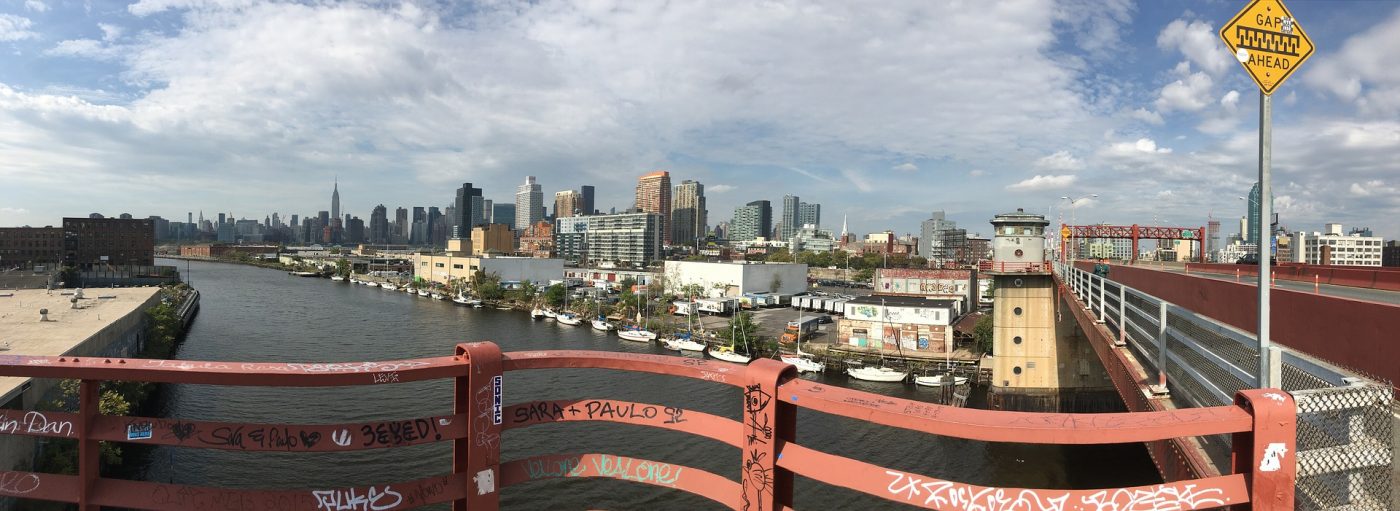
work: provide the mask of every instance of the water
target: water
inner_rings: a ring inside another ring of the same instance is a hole
[[[581,349],[673,354],[653,345],[630,342],[587,328],[532,321],[525,313],[461,307],[451,303],[326,280],[290,277],[283,272],[229,264],[191,263],[189,275],[202,294],[202,309],[176,356],[188,360],[320,362],[381,360],[450,355],[457,342],[491,340],[507,351],[534,349]],[[1141,444],[1068,447],[976,442],[905,431],[800,409],[798,420],[799,444],[895,469],[972,484],[1040,488],[1094,488],[1160,483]],[[450,473],[450,443],[339,453],[254,453],[157,446],[134,461],[131,473],[144,480],[184,484],[252,488],[311,489],[402,481]],[[241,422],[331,423],[402,419],[451,413],[451,382],[443,381],[347,388],[256,388],[191,385],[167,386],[155,407],[164,417]],[[737,480],[741,454],[731,446],[675,432],[607,423],[574,423],[537,426],[504,433],[503,460],[553,453],[607,453],[644,458],[703,469]],[[615,371],[573,369],[507,373],[503,390],[507,404],[530,400],[606,398],[681,407],[737,419],[741,397],[738,389],[686,379]],[[553,507],[721,509],[708,499],[637,483],[600,479],[565,479],[527,483],[502,490],[503,506],[516,509]],[[895,508],[899,505],[797,477],[796,507]],[[827,383],[911,399],[933,399],[930,391],[906,385],[859,382],[834,374],[816,377]]]

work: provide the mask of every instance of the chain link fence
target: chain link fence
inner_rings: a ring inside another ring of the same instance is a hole
[[[1355,372],[1342,369],[1279,346],[1278,383],[1295,398],[1298,408],[1296,508],[1316,510],[1392,510],[1393,444],[1394,403],[1391,382],[1375,381]],[[1070,282],[1076,295],[1129,349],[1150,374],[1165,369],[1172,402],[1177,407],[1217,406],[1232,403],[1236,391],[1258,386],[1259,355],[1254,336],[1121,284],[1066,266],[1060,275]],[[1228,467],[1232,440],[1227,434],[1200,438],[1201,445],[1217,466]],[[1161,364],[1161,347],[1165,346],[1165,364]]]

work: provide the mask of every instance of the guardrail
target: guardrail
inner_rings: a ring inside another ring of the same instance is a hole
[[[504,353],[493,343],[458,344],[455,356],[379,362],[310,364],[212,362],[95,358],[0,356],[0,375],[80,379],[79,412],[2,411],[0,433],[77,439],[79,447],[78,476],[15,471],[0,472],[0,496],[74,503],[85,511],[104,506],[143,509],[245,508],[390,510],[452,501],[454,510],[498,509],[500,490],[527,481],[568,477],[610,477],[702,495],[734,510],[791,509],[794,474],[897,502],[933,509],[1199,509],[1229,506],[1284,510],[1293,508],[1295,414],[1292,397],[1278,392],[1245,390],[1230,405],[1169,412],[1089,414],[1001,412],[950,407],[828,386],[797,378],[793,366],[765,358],[746,366],[704,359],[594,351],[537,351]],[[1235,437],[1233,470],[1227,475],[1138,487],[1071,490],[982,487],[886,468],[820,451],[796,442],[798,407],[920,432],[982,441],[1048,444],[1093,444],[1139,442],[1203,435],[1231,434]],[[454,379],[454,414],[383,423],[302,425],[249,424],[103,415],[97,411],[98,385],[103,380],[246,386],[344,386],[389,384],[447,378]],[[434,442],[453,442],[450,474],[365,487],[267,491],[190,486],[103,478],[98,474],[99,441],[256,451],[307,452],[390,448]],[[542,423],[605,421],[673,430],[713,439],[742,450],[736,479],[690,467],[600,453],[559,454],[501,461],[502,432]],[[741,388],[740,421],[674,407],[610,400],[573,400],[504,404],[502,373],[553,368],[597,368],[672,375]],[[248,440],[235,447],[209,436],[220,428],[242,428]],[[596,401],[619,413],[588,413],[583,401]]]
[[[1297,495],[1299,509],[1390,509],[1392,447],[1391,382],[1372,382],[1354,373],[1275,343],[1271,378],[1297,399],[1299,431],[1295,461],[1299,464]],[[1158,390],[1169,389],[1172,404],[1184,408],[1221,405],[1232,402],[1237,391],[1258,387],[1258,344],[1253,335],[1111,279],[1099,275],[1062,263],[1055,270],[1086,310],[1114,336],[1114,345],[1126,350],[1144,369],[1155,373]],[[1229,463],[1232,456],[1229,437],[1201,438],[1202,448],[1220,465]]]

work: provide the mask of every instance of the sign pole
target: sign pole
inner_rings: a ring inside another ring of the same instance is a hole
[[[1257,282],[1258,298],[1258,326],[1257,330],[1259,359],[1258,378],[1258,388],[1277,388],[1277,382],[1271,381],[1269,368],[1270,364],[1270,284],[1269,280],[1272,252],[1272,228],[1268,226],[1268,221],[1271,217],[1272,201],[1270,176],[1271,156],[1271,137],[1272,97],[1261,90],[1259,94],[1260,99],[1259,154],[1258,178],[1260,183],[1259,217],[1257,238],[1259,269]]]

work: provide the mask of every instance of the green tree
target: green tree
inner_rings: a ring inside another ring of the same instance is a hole
[[[504,297],[505,293],[501,287],[499,274],[492,272],[489,273],[482,270],[477,270],[474,274],[471,283],[472,292],[477,298],[487,300],[498,300]]]
[[[684,261],[690,261],[703,262],[708,260],[707,256],[699,254],[693,254],[685,257]]]
[[[554,284],[545,289],[544,295],[546,302],[551,306],[557,307],[563,303],[566,294],[566,290],[562,284]]]
[[[781,248],[769,254],[768,254],[765,260],[769,262],[793,262],[793,257],[787,248]]]
[[[348,278],[351,272],[351,266],[349,260],[344,258],[342,258],[336,261],[335,275]]]
[[[991,315],[984,315],[978,319],[974,327],[973,335],[976,347],[985,354],[993,354],[993,321]]]
[[[928,262],[927,258],[920,256],[915,256],[910,259],[910,266],[918,268],[924,268],[928,267]]]
[[[853,279],[858,282],[872,282],[874,277],[874,268],[864,268],[861,269],[853,275]]]
[[[749,346],[757,346],[759,341],[757,333],[758,324],[753,321],[753,312],[739,312],[730,319],[726,328],[721,329],[717,334],[721,338],[735,345],[736,351],[743,352],[750,349]]]

